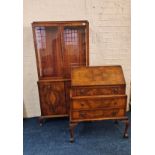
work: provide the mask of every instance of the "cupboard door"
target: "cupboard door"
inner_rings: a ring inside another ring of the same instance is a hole
[[[64,62],[64,66],[65,78],[70,78],[71,71],[71,67],[76,66],[85,66],[86,64],[86,27],[84,26],[64,26],[63,33],[63,41],[62,39],[63,44],[63,48]]]
[[[58,78],[63,77],[63,65],[62,58],[61,41],[61,37],[60,28],[57,26],[49,26],[51,27],[45,26],[37,26],[35,27],[34,28],[34,32],[35,44],[37,60],[38,71],[39,77],[43,79],[43,78],[54,77]]]
[[[39,82],[38,85],[40,97],[41,106],[41,110],[42,116],[49,115],[62,115],[67,113],[66,105],[65,100],[65,99],[64,82]]]

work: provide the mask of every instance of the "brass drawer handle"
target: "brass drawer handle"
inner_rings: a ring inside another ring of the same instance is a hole
[[[84,105],[84,103],[81,103],[82,108]]]
[[[117,102],[114,102],[114,105],[117,105]]]
[[[83,88],[82,90],[81,88],[80,93],[82,93],[83,95],[84,92]]]
[[[118,88],[114,88],[113,91],[114,94],[117,94],[118,92]]]
[[[51,86],[49,85],[46,87],[51,88]]]
[[[117,111],[113,111],[112,114],[112,116],[117,116],[115,115],[119,112]]]
[[[86,113],[82,112],[80,112],[79,116],[80,114],[80,117],[86,117]]]

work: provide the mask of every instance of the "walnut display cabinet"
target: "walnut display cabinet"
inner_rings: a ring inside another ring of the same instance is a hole
[[[33,22],[32,25],[33,34],[34,42],[36,57],[37,68],[39,81],[38,82],[38,86],[41,112],[40,123],[42,123],[43,118],[56,117],[63,117],[69,115],[69,91],[71,83],[71,68],[77,66],[85,66],[89,65],[89,25],[88,21],[62,21],[64,22],[58,21],[53,22]]]

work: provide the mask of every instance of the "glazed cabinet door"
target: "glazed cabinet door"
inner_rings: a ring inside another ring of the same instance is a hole
[[[63,53],[64,57],[63,55],[64,68],[65,78],[70,78],[71,74],[71,68],[77,66],[86,66],[86,45],[87,41],[86,30],[86,26],[64,26],[63,28],[62,39],[63,47],[62,45]]]
[[[40,79],[46,79],[50,77],[57,78],[62,78],[63,76],[63,59],[61,47],[61,36],[60,27],[58,26],[35,26],[34,28],[33,26],[33,31],[34,37],[37,61],[38,73]]]
[[[86,22],[81,22],[77,24],[79,25],[70,24],[72,23],[65,25],[64,23],[62,24],[51,25],[45,24],[43,27],[43,24],[37,25],[33,24],[33,32],[37,62],[38,74],[40,80],[54,78],[60,79],[61,78],[65,78],[70,79],[71,73],[71,68],[75,66],[85,66],[89,64],[88,60],[88,23]]]
[[[38,82],[38,86],[39,90],[40,100],[41,112],[42,116],[51,115],[63,115],[67,114],[67,109],[65,101],[65,95],[64,86],[64,82]]]

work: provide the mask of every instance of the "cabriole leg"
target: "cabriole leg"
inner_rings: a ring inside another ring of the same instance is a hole
[[[45,119],[41,117],[39,117],[38,121],[39,119],[39,125],[42,126],[45,121]]]
[[[117,124],[118,124],[118,120],[114,120],[114,123]]]
[[[74,128],[76,127],[77,123],[70,123],[69,130],[70,128],[70,141],[71,143],[74,142]]]
[[[123,121],[125,124],[125,128],[123,137],[126,138],[128,138],[128,130],[129,124],[129,120],[128,119]]]

